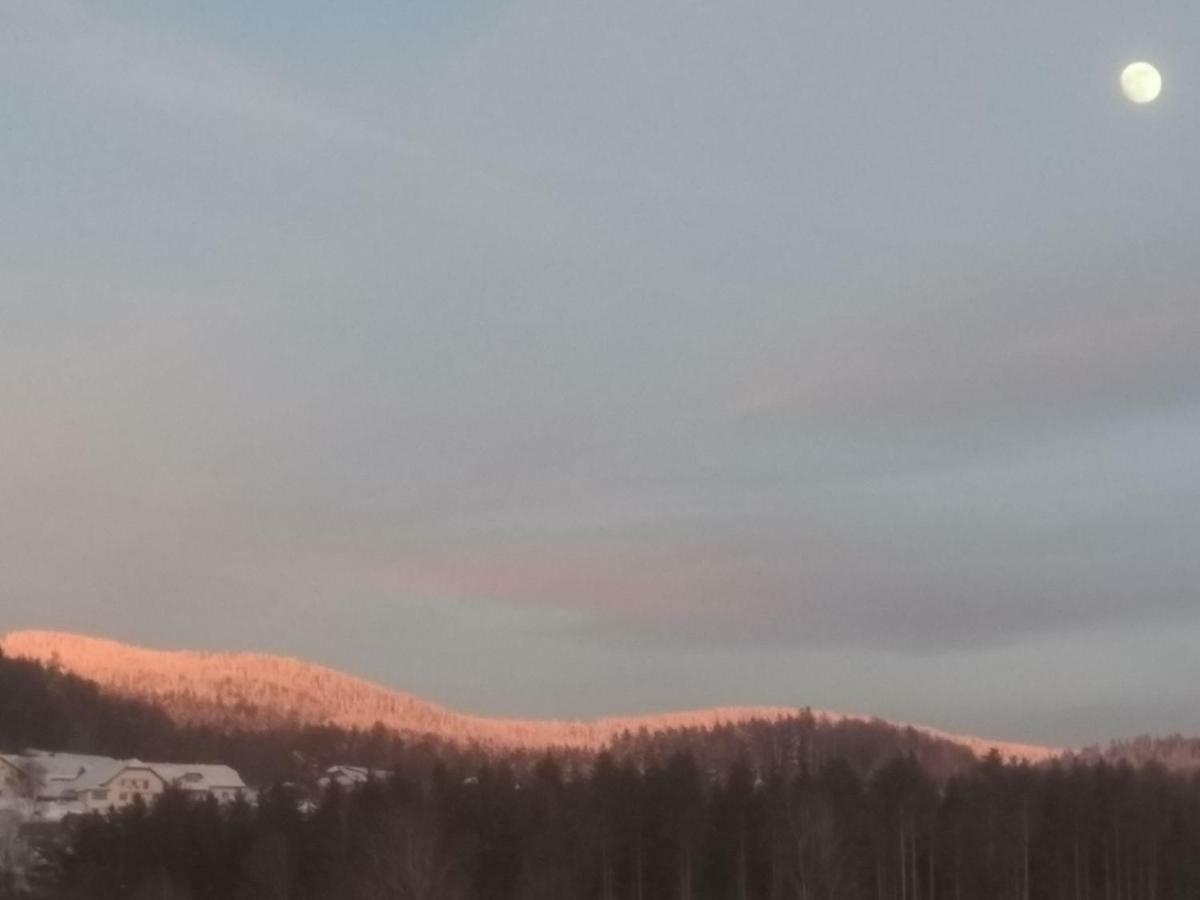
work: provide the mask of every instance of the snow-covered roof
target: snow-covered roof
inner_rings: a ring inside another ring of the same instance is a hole
[[[228,789],[243,790],[246,786],[238,772],[229,766],[201,764],[165,764],[155,763],[150,766],[169,785],[192,791],[207,791],[219,789]]]
[[[34,769],[39,783],[38,797],[48,800],[58,800],[87,791],[102,789],[123,772],[131,770],[148,772],[168,785],[194,792],[207,792],[215,790],[244,790],[246,786],[236,770],[224,765],[156,763],[146,762],[135,758],[122,759],[82,754],[31,751],[24,756],[9,756],[5,759],[23,770]]]
[[[361,775],[365,777],[368,773],[368,769],[366,767],[342,764],[330,766],[326,771],[326,774],[334,774],[338,773],[355,774]]]
[[[25,765],[34,769],[39,783],[39,796],[46,798],[57,798],[68,792],[91,790],[101,787],[126,768],[131,766],[145,768],[145,764],[135,760],[121,760],[100,756],[40,751],[32,751],[22,759]]]
[[[120,760],[112,759],[96,763],[89,766],[70,785],[70,789],[77,791],[83,791],[103,788],[119,774],[129,768],[146,768],[138,760]]]
[[[83,754],[63,753],[49,751],[31,750],[23,758],[25,764],[35,766],[45,780],[74,780],[88,770],[109,765],[117,761],[109,757]]]
[[[369,779],[370,775],[369,769],[365,767],[346,765],[336,765],[328,768],[324,774],[328,777],[341,777],[352,780],[361,781],[365,781]]]
[[[384,778],[388,777],[393,773],[389,770],[383,769],[371,769],[361,766],[340,764],[332,766],[325,770],[325,775],[336,775],[341,774],[366,779],[371,777],[378,778]]]
[[[373,770],[366,767],[350,765],[334,765],[326,769],[322,777],[318,779],[318,785],[325,786],[336,780],[342,786],[361,784],[373,779],[382,780],[389,778],[392,773],[387,770]]]

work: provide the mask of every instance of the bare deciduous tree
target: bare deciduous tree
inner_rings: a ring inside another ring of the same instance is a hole
[[[446,852],[438,823],[430,813],[418,806],[404,806],[389,811],[364,849],[364,863],[355,876],[355,900],[457,900],[465,895],[464,885],[453,854]]]

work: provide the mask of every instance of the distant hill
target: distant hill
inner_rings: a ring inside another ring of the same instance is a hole
[[[1114,741],[1105,746],[1094,746],[1085,748],[1072,755],[1086,762],[1128,763],[1136,768],[1152,763],[1161,765],[1170,770],[1178,772],[1200,772],[1200,738],[1173,734],[1165,736],[1142,735],[1131,739]]]
[[[322,666],[288,658],[261,654],[153,650],[104,639],[47,631],[19,631],[0,638],[0,647],[6,655],[55,665],[93,681],[116,696],[146,701],[164,710],[176,723],[262,730],[284,726],[329,725],[351,729],[369,729],[378,723],[395,732],[506,750],[549,748],[593,750],[612,744],[624,734],[708,728],[759,721],[773,722],[806,715],[834,724],[876,721],[865,717],[793,707],[742,707],[577,721],[545,721],[490,718],[464,714],[393,689]],[[1042,761],[1059,752],[1051,748],[956,735],[921,726],[887,723],[932,739],[951,742],[981,756],[994,749],[1006,758]]]
[[[125,758],[137,755],[149,747],[157,748],[170,745],[178,729],[164,711],[150,704],[104,692],[96,683],[70,672],[47,668],[35,660],[7,658],[0,654],[0,752],[18,752],[30,748],[43,748],[70,752],[102,754]]]

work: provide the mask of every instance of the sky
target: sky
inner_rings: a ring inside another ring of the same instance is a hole
[[[1191,2],[780,2],[497,0],[471,3],[10,0],[0,17],[0,628],[60,628],[166,647],[253,649],[311,658],[474,713],[583,717],[739,703],[781,703],[873,714],[1007,739],[1074,745],[1145,732],[1200,732],[1194,685],[1200,681],[1200,178],[1200,18]],[[1120,68],[1142,57],[1163,71],[1162,98],[1137,108],[1119,94]]]

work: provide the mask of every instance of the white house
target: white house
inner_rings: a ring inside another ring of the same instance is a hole
[[[219,765],[179,764],[166,764],[156,763],[151,765],[169,786],[182,790],[195,797],[204,797],[211,796],[222,803],[231,802],[240,795],[246,795],[247,787],[238,772],[229,766]]]
[[[140,798],[148,804],[165,790],[166,783],[150,766],[135,759],[127,760],[111,760],[107,764],[91,766],[75,781],[63,789],[60,795],[66,802],[78,801],[86,812],[104,813],[130,805]]]
[[[38,818],[56,820],[73,813],[106,812],[131,805],[139,799],[147,805],[169,788],[177,788],[196,798],[212,796],[220,802],[229,802],[248,791],[239,774],[230,767],[219,765],[150,763],[134,759],[123,760],[91,755],[31,751],[21,757],[5,757],[8,766],[30,778],[31,771],[37,783],[29,789],[36,798]]]
[[[132,804],[139,797],[148,804],[166,788],[166,782],[147,764],[135,759],[121,760],[92,755],[51,753],[36,751],[23,757],[27,765],[38,772],[36,794],[40,813],[46,818],[59,818],[69,813],[104,812]]]

